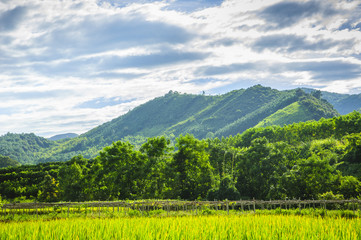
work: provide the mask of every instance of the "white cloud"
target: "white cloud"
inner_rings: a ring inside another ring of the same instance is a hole
[[[79,0],[69,1],[13,0],[0,2],[0,20],[0,35],[0,114],[1,134],[8,132],[32,132],[44,136],[67,132],[82,133],[102,123],[125,113],[136,106],[171,90],[193,93],[206,92],[219,93],[234,87],[247,87],[258,83],[277,88],[312,87],[345,93],[361,93],[361,5],[356,1],[346,1],[296,0],[249,0],[245,1],[231,0],[196,1],[176,0],[158,0],[117,1]]]

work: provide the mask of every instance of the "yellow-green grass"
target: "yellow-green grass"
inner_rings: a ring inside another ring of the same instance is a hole
[[[276,112],[272,114],[257,124],[255,127],[265,127],[269,126],[274,125],[282,126],[286,124],[291,124],[297,122],[312,120],[314,117],[312,113],[304,106],[297,102],[296,102],[284,108],[279,110]]]
[[[264,215],[252,214],[246,214],[237,216],[233,215],[225,216],[197,216],[175,217],[164,217],[160,218],[156,217],[114,218],[88,218],[66,219],[47,221],[36,221],[22,222],[0,223],[0,239],[4,240],[9,239],[127,239],[273,239],[325,239],[329,240],[336,239],[361,239],[361,219],[357,218],[352,219],[340,218],[320,218],[300,216]]]

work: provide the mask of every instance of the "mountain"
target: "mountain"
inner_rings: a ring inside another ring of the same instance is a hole
[[[347,114],[353,111],[361,108],[361,94],[357,94],[359,95],[350,95],[344,98],[341,98],[336,101],[334,101],[328,100],[335,108],[336,109],[338,110],[340,114]],[[327,100],[327,94],[326,96],[325,94],[324,99],[326,99]]]
[[[8,133],[0,137],[0,155],[11,157],[10,158],[19,162],[22,164],[32,164],[37,163],[41,153],[47,150],[52,148],[56,144],[54,142],[49,140],[42,137],[36,136],[34,133],[26,134],[23,133],[21,134]]]
[[[321,91],[322,97],[320,98],[324,99],[333,105],[336,110],[341,114],[344,115],[356,110],[361,109],[361,94],[342,94],[329,92],[325,91]],[[312,89],[304,88],[303,89],[306,93],[310,93],[316,90]]]
[[[304,122],[315,119],[314,115],[307,107],[303,105],[298,102],[295,102],[281,109],[260,121],[255,127],[265,127],[275,125],[281,126],[285,124],[288,124],[300,122]]]
[[[180,136],[178,148],[172,152],[166,138],[160,137],[149,139],[140,152],[127,142],[117,142],[104,149],[97,159],[89,161],[79,156],[65,162],[52,162],[14,167],[0,168],[0,192],[3,199],[12,202],[20,200],[37,201],[57,201],[68,202],[134,199],[185,199],[192,200],[201,198],[210,200],[235,199],[324,199],[325,195],[348,199],[359,199],[361,195],[361,114],[355,111],[349,114],[317,121],[309,121],[280,126],[257,127],[248,129],[241,134],[218,139],[199,140],[190,135]],[[290,105],[291,110],[297,109],[297,102]],[[182,173],[186,177],[179,178]]]
[[[14,160],[7,156],[4,156],[0,155],[0,168],[15,167],[20,165],[20,163]]]
[[[316,94],[307,94],[299,89],[284,91],[280,91],[259,85],[250,88],[237,90],[222,95],[210,96],[206,95],[182,94],[171,91],[166,95],[154,99],[137,107],[123,115],[99,126],[75,138],[53,141],[41,138],[34,135],[25,135],[15,136],[17,143],[13,146],[8,146],[6,138],[10,138],[11,134],[0,138],[0,154],[16,159],[23,164],[54,161],[67,161],[72,157],[80,154],[87,158],[94,158],[100,150],[118,140],[129,141],[138,147],[149,137],[164,135],[172,139],[182,134],[190,133],[198,138],[219,137],[235,135],[257,125],[266,126],[273,124],[281,125],[308,120],[318,120],[322,118],[330,118],[338,115],[337,111],[327,101],[323,100]]]
[[[61,134],[53,136],[47,139],[54,141],[65,139],[70,138],[74,138],[78,136],[78,134],[72,133],[64,133],[66,134]]]

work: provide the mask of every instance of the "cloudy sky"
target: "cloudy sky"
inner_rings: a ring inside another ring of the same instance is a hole
[[[281,90],[300,87],[309,87],[341,93],[361,93],[361,2],[357,0],[282,1],[277,0],[85,0],[0,0],[0,135],[10,132],[19,133],[33,133],[45,137],[68,132],[83,133],[100,124],[110,120],[155,97],[162,96],[170,90],[186,93],[220,94],[232,90],[260,84]]]

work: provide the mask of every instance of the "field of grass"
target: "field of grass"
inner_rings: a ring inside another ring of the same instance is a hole
[[[226,215],[159,217],[122,217],[110,218],[84,217],[65,219],[52,220],[48,221],[38,220],[14,222],[0,222],[0,239],[4,240],[9,239],[325,239],[329,240],[336,239],[361,239],[361,218],[320,217],[289,215],[242,214],[240,215]]]
[[[284,108],[277,111],[264,119],[255,126],[255,128],[261,127],[265,127],[273,125],[277,125],[282,126],[286,124],[290,124],[300,122],[304,122],[315,118],[314,117],[313,115],[308,109],[297,102],[296,102]]]

